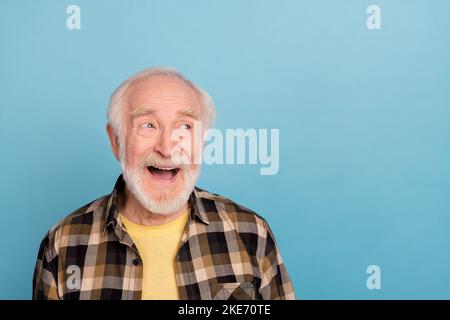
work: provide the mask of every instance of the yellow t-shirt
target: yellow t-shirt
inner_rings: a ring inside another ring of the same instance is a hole
[[[179,294],[175,276],[175,257],[178,251],[180,242],[184,229],[189,218],[189,209],[178,218],[166,224],[155,226],[147,226],[134,223],[130,221],[120,214],[121,220],[125,226],[130,236],[136,245],[143,262],[143,281],[142,300],[179,300]]]

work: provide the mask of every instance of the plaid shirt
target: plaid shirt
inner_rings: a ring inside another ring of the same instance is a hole
[[[221,196],[213,194],[196,187],[189,198],[191,213],[179,245],[179,249],[174,262],[180,299],[295,299],[293,288],[270,227],[264,219],[252,211]],[[141,299],[143,274],[143,267],[137,248],[121,222],[117,207],[118,193],[123,192],[124,182],[120,175],[111,194],[98,199],[73,212],[50,230],[42,241],[39,251],[33,279],[33,299]]]

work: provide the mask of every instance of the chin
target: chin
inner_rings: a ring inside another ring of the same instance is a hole
[[[164,215],[169,215],[177,212],[185,205],[188,200],[190,195],[193,190],[199,174],[199,170],[189,172],[185,171],[179,171],[167,181],[162,181],[153,177],[151,171],[147,168],[143,170],[129,169],[123,170],[123,177],[128,188],[133,195],[141,204],[145,209],[152,213]]]

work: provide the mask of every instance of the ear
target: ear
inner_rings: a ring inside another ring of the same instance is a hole
[[[108,123],[107,122],[106,129],[107,133],[110,141],[111,147],[115,157],[118,161],[120,161],[119,150],[119,141],[118,136],[112,126]]]

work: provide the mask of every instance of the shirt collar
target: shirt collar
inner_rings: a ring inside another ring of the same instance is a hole
[[[119,214],[118,209],[118,195],[123,192],[125,187],[125,183],[121,174],[117,180],[107,202],[106,209],[105,231],[108,226],[112,225],[114,229],[121,228],[121,227],[118,223],[118,218]],[[190,195],[188,202],[191,209],[191,219],[197,218],[205,224],[209,224],[209,219],[201,198],[201,189],[194,187],[194,189]]]

